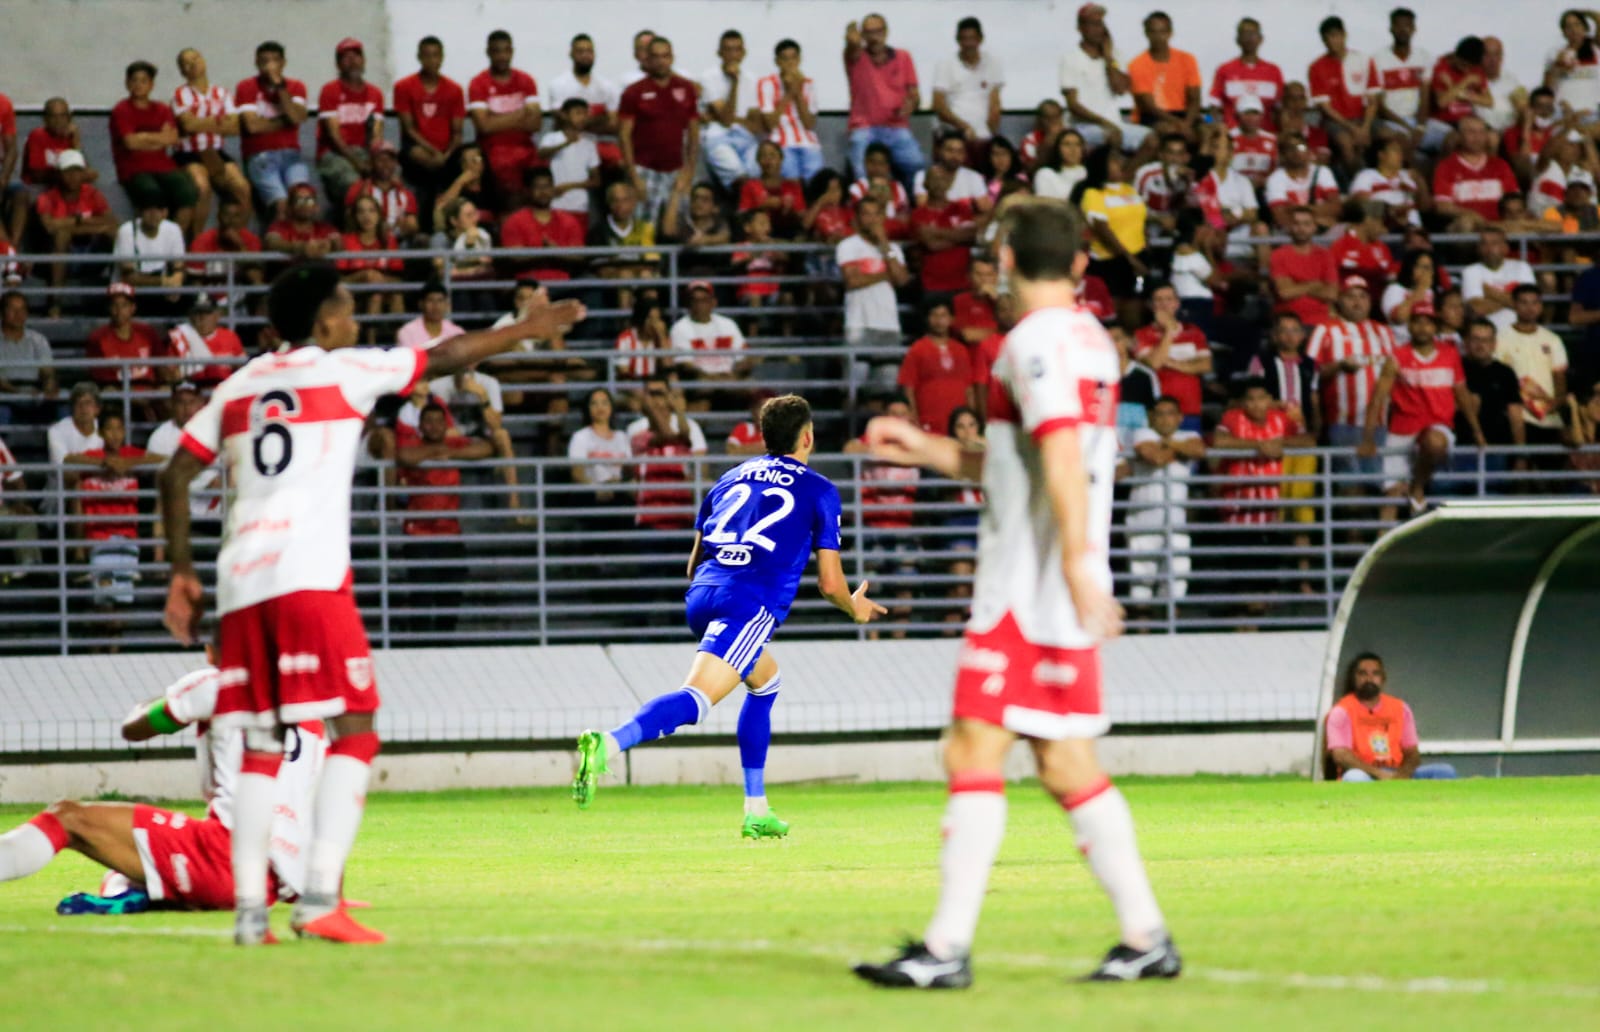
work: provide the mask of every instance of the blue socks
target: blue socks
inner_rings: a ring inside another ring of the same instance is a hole
[[[748,693],[743,703],[738,722],[738,740],[747,799],[764,799],[764,770],[771,738],[771,712],[781,688],[781,677],[775,677],[760,694]]]
[[[655,698],[644,704],[632,719],[612,732],[612,736],[621,750],[625,751],[641,743],[670,735],[680,727],[700,723],[710,711],[710,703],[706,696],[693,687],[685,686],[678,690]]]

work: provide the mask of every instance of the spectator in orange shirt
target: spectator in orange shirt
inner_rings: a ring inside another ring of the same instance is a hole
[[[1325,758],[1327,777],[1349,782],[1369,782],[1377,780],[1454,779],[1457,771],[1448,763],[1422,764],[1414,715],[1408,704],[1385,692],[1387,677],[1382,658],[1368,651],[1355,658],[1347,669],[1343,694],[1325,717]]]
[[[1128,74],[1140,124],[1149,127],[1158,135],[1179,133],[1192,143],[1196,142],[1201,108],[1202,81],[1196,59],[1193,54],[1169,46],[1173,30],[1171,18],[1164,12],[1154,11],[1144,19],[1143,25],[1149,48],[1129,62]]]
[[[920,423],[928,433],[944,433],[955,409],[975,406],[970,351],[961,341],[951,338],[952,312],[950,302],[936,299],[926,309],[927,334],[910,346],[901,364],[897,382],[909,395],[912,421]]]
[[[436,401],[429,400],[419,415],[419,441],[398,446],[396,457],[401,487],[420,489],[408,497],[404,532],[407,538],[402,550],[406,562],[421,561],[430,565],[406,569],[406,580],[415,586],[406,595],[407,606],[432,610],[412,616],[410,630],[420,634],[447,635],[455,629],[462,595],[459,585],[467,579],[466,548],[457,512],[461,507],[460,495],[447,490],[461,486],[460,462],[489,458],[495,449],[488,441],[463,435],[449,436],[446,409]]]

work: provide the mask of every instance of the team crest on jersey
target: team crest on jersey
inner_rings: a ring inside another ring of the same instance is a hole
[[[752,560],[752,553],[749,547],[741,545],[728,545],[720,548],[716,556],[716,561],[723,565],[732,566],[748,566]]]
[[[356,691],[366,691],[373,687],[374,681],[374,671],[372,658],[368,657],[355,657],[346,659],[346,668],[348,681]]]

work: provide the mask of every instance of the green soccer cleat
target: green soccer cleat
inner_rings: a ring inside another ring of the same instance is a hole
[[[743,838],[756,840],[766,838],[782,839],[788,835],[789,824],[779,819],[776,815],[769,812],[766,816],[758,816],[753,814],[745,816],[741,832]]]
[[[580,809],[586,809],[592,801],[600,777],[609,773],[607,765],[605,736],[600,732],[589,730],[579,735],[577,742],[577,771],[572,784],[572,796]]]

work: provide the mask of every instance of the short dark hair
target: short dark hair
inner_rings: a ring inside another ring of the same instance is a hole
[[[779,57],[785,50],[793,49],[798,52],[802,49],[799,43],[791,38],[784,38],[775,45],[773,53],[775,58]]]
[[[1315,211],[1308,205],[1302,204],[1298,204],[1291,207],[1289,211],[1292,218],[1303,213],[1315,219]]]
[[[486,45],[492,45],[498,42],[512,43],[513,39],[509,31],[502,29],[497,29],[490,32],[486,39]]]
[[[653,34],[649,46],[652,47],[659,43],[664,44],[670,48],[672,47],[672,43],[670,39],[662,35],[657,34]]]
[[[1404,7],[1397,7],[1389,12],[1389,19],[1392,23],[1396,19],[1406,17],[1411,18],[1414,22],[1416,19],[1416,15],[1411,9]]]
[[[976,31],[981,38],[983,34],[981,23],[977,17],[971,16],[967,16],[959,20],[956,29],[957,34],[969,29]]]
[[[569,98],[561,104],[560,111],[565,112],[572,110],[581,110],[585,111],[589,110],[589,105],[587,101],[580,97],[574,96]]]
[[[426,46],[435,46],[443,50],[444,45],[441,39],[436,36],[430,35],[420,39],[417,45],[419,50]]]
[[[935,296],[924,303],[923,308],[924,317],[930,316],[936,309],[942,308],[953,314],[953,304],[951,300],[946,297],[939,296]]]
[[[430,398],[430,400],[423,405],[419,412],[419,420],[432,412],[436,412],[443,418],[448,418],[448,412],[444,405],[437,400]]]
[[[768,455],[787,455],[797,448],[801,433],[812,420],[812,412],[808,402],[801,396],[792,393],[768,399],[761,407],[758,420]]]
[[[281,57],[285,56],[285,49],[281,43],[272,40],[268,40],[258,44],[254,54],[258,57],[266,53],[274,53]]]
[[[550,167],[546,165],[529,166],[525,172],[524,181],[528,185],[538,179],[545,178],[553,181],[553,173]]]
[[[1031,198],[1014,202],[1001,213],[1000,237],[1012,249],[1017,274],[1028,280],[1069,279],[1081,249],[1082,223],[1077,209],[1064,202],[1043,198]]]
[[[592,37],[586,33],[578,33],[572,37],[569,43],[569,47],[580,42],[593,42]]]
[[[153,81],[157,75],[157,67],[152,63],[142,59],[128,63],[125,72],[125,80],[130,78],[138,72],[145,72]]]
[[[9,305],[13,298],[21,298],[26,306],[28,298],[21,291],[14,289],[9,289],[0,294],[0,310]]]
[[[1173,24],[1170,16],[1165,12],[1159,9],[1151,12],[1143,19],[1142,25],[1147,28],[1152,21],[1159,19],[1167,22],[1170,27]]]
[[[1549,88],[1541,85],[1530,92],[1529,97],[1530,101],[1544,97],[1554,98],[1554,92]]]
[[[1146,410],[1151,411],[1157,407],[1164,404],[1169,404],[1176,408],[1181,412],[1182,408],[1181,402],[1175,397],[1169,394],[1163,394],[1151,401]]]
[[[947,419],[945,433],[949,437],[955,437],[956,426],[961,417],[968,415],[972,416],[978,425],[979,435],[983,434],[985,427],[983,419],[973,407],[962,405],[952,409]]]
[[[727,41],[731,39],[736,39],[743,43],[743,37],[741,32],[736,29],[728,29],[723,32],[719,38],[719,44]]]
[[[1511,296],[1514,301],[1519,298],[1531,294],[1542,300],[1542,293],[1539,287],[1533,284],[1523,283],[1515,286],[1511,292]]]
[[[880,155],[886,160],[892,161],[892,152],[886,144],[879,142],[875,142],[868,144],[863,155],[863,160],[876,155]]]
[[[1469,35],[1459,40],[1453,53],[1456,57],[1470,65],[1478,65],[1483,62],[1485,51],[1485,45],[1483,39],[1477,36]]]
[[[1274,320],[1274,327],[1278,322],[1291,321],[1298,325],[1303,330],[1305,327],[1305,323],[1301,316],[1293,311],[1286,310],[1276,313]]]
[[[1263,377],[1251,376],[1238,381],[1236,392],[1236,397],[1241,400],[1245,398],[1251,390],[1258,388],[1270,394],[1270,389],[1267,382]]]
[[[98,421],[98,425],[102,428],[112,421],[125,424],[125,419],[121,409],[117,407],[108,406],[101,411]]]
[[[1326,37],[1330,32],[1334,31],[1345,32],[1345,26],[1342,20],[1339,16],[1334,15],[1323,19],[1318,28],[1319,37]]]
[[[641,37],[649,36],[653,39],[656,35],[652,30],[646,29],[642,29],[633,34],[632,38],[635,45]]]
[[[1469,335],[1472,330],[1480,328],[1487,328],[1492,336],[1498,336],[1498,328],[1494,322],[1486,317],[1480,316],[1476,316],[1469,320],[1464,328]]]
[[[268,320],[285,342],[296,345],[312,336],[321,307],[335,297],[341,284],[341,276],[333,262],[318,261],[299,265],[285,271],[274,280],[268,295]]]
[[[444,296],[448,298],[449,292],[446,288],[443,283],[438,280],[430,280],[421,287],[418,296],[419,302],[431,296],[436,295]]]
[[[1385,667],[1382,658],[1374,652],[1364,651],[1357,655],[1351,660],[1346,669],[1341,696],[1353,694],[1356,688],[1355,681],[1356,669],[1364,662],[1373,661],[1378,663],[1381,668]]]

